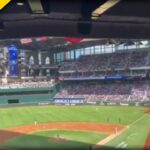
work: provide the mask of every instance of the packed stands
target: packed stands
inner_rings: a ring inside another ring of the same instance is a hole
[[[144,50],[128,51],[118,52],[110,54],[104,54],[92,55],[88,55],[80,56],[80,58],[76,61],[69,62],[68,66],[66,61],[65,66],[63,63],[62,66],[59,71],[68,71],[70,70],[76,72],[80,72],[97,71],[101,71],[117,69],[125,69],[137,67],[150,67],[150,52],[148,48],[148,50]]]
[[[137,82],[132,81],[131,83],[129,82],[122,82],[118,83],[110,82],[105,83],[89,82],[79,82],[68,84],[67,83],[61,91],[54,97],[59,98],[83,98],[83,97],[88,101],[101,101],[99,100],[106,101],[116,101],[120,102],[131,101],[135,102],[150,101],[150,82],[148,81],[135,81]]]
[[[131,94],[130,99],[133,101],[137,101],[144,100],[144,98],[146,95],[145,96],[147,84],[145,81],[144,83],[142,82],[140,83],[134,83],[133,87],[131,91]]]
[[[149,50],[141,50],[143,51],[138,52],[140,51],[133,51],[129,62],[130,62],[129,67],[141,67],[146,66],[146,64],[148,60],[148,58]]]
[[[62,63],[62,68],[61,66],[60,71],[69,71],[67,70],[72,71],[78,70],[77,69],[77,64],[74,62],[69,62],[71,61]]]
[[[130,58],[130,53],[114,53],[111,55],[111,59],[109,64],[109,68],[113,68],[111,69],[118,68],[127,68],[129,64]]]
[[[39,82],[35,82],[29,81],[31,82],[23,82],[9,83],[1,83],[0,85],[0,89],[15,89],[20,88],[18,89],[23,88],[39,88],[46,87],[50,87],[54,85],[51,81]]]
[[[150,102],[150,82],[145,80],[138,81],[136,80],[127,80],[124,82],[107,82],[103,83],[103,82],[91,83],[87,81],[83,81],[86,77],[89,79],[95,79],[92,77],[105,77],[104,80],[108,76],[117,76],[118,69],[122,75],[126,75],[134,78],[137,74],[140,77],[146,77],[146,69],[150,68],[150,49],[143,49],[141,50],[128,50],[124,51],[124,50],[113,53],[109,53],[92,55],[81,55],[78,60],[67,63],[64,64],[70,66],[63,69],[63,63],[60,69],[60,73],[70,80],[71,78],[81,79],[81,83],[79,82],[68,84],[56,95],[56,98],[84,98],[88,101],[100,101],[98,100],[107,101],[111,101],[142,102],[146,101]],[[61,71],[68,71],[71,70],[71,74],[63,73]],[[132,76],[128,75],[130,70],[132,70]]]

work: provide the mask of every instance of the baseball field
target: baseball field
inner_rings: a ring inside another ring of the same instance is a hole
[[[70,150],[76,150],[80,149],[82,150],[99,149],[121,149],[143,150],[150,149],[150,113],[149,108],[139,107],[99,106],[31,106],[29,107],[22,107],[0,108],[0,149],[15,150],[20,150],[33,149],[38,150],[49,149],[53,150],[57,149]]]

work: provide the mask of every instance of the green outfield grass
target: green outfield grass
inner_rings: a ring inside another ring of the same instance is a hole
[[[107,146],[109,146],[121,148],[133,149],[134,150],[134,149],[143,150],[144,145],[145,141],[147,138],[148,134],[150,131],[150,116],[148,115],[144,115],[135,122],[128,126],[130,127],[123,133],[119,136],[117,137],[113,140],[108,143]]]
[[[105,123],[120,124],[127,125],[131,123],[135,120],[142,116],[144,112],[144,108],[136,107],[112,107],[106,106],[108,107],[102,106],[37,106],[39,107],[36,106],[32,107],[4,108],[0,108],[0,128],[14,127],[15,126],[26,125],[33,124],[36,120],[38,123],[57,122],[96,122]]]
[[[0,108],[0,127],[1,129],[9,127],[13,127],[17,126],[34,124],[35,120],[39,123],[58,122],[94,122],[101,123],[118,124],[127,125],[129,128],[124,132],[108,143],[105,146],[123,148],[123,147],[128,148],[133,148],[133,150],[138,148],[142,150],[149,131],[150,131],[150,115],[144,114],[145,108],[143,107],[130,107],[108,106],[33,106],[31,107],[24,107],[4,108]],[[91,144],[95,144],[106,136],[100,133],[87,132],[59,131],[44,131],[40,132],[37,132],[31,135],[26,135],[16,139],[12,139],[7,142],[4,146],[13,147],[26,147],[32,145],[31,148],[40,149],[41,144],[45,148],[50,147],[48,148],[54,149],[56,145],[61,149],[67,149],[68,145],[78,150],[81,147],[82,150],[86,149]],[[56,133],[59,133],[67,139],[67,143],[52,143],[48,142],[48,138],[53,138]]]
[[[86,150],[88,149],[90,145],[96,144],[99,140],[101,140],[107,136],[108,135],[100,134],[102,133],[84,132],[73,131],[57,130],[49,130],[51,131],[47,131],[37,132],[31,135],[22,136],[22,137],[11,140],[10,140],[5,144],[0,146],[5,148],[26,149],[50,149],[52,150],[57,149],[61,149],[63,148],[64,150],[69,149],[69,150],[74,149],[79,149]],[[52,140],[57,139],[59,139],[55,137],[60,136],[58,137],[64,139],[64,141],[60,142],[56,142]]]

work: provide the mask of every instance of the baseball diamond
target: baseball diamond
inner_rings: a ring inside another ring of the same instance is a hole
[[[124,106],[120,107],[116,106],[31,106],[29,107],[25,107],[1,108],[0,111],[1,124],[0,125],[0,149],[25,149],[34,148],[38,149],[43,148],[58,149],[63,146],[70,149],[74,149],[76,148],[86,150],[91,146],[92,149],[101,149],[106,147],[131,148],[136,146],[138,140],[138,146],[140,149],[149,148],[149,134],[150,130],[149,126],[150,122],[150,117],[148,113],[147,109],[140,107],[128,107]],[[127,113],[131,114],[127,118]],[[37,124],[33,123],[36,119]],[[109,115],[109,123],[107,118]],[[144,120],[145,124],[142,124]],[[5,118],[3,116],[5,113]],[[121,121],[118,120],[119,117]]]

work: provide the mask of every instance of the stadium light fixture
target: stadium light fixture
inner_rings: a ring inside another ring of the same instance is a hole
[[[120,2],[122,0],[109,0],[107,1],[102,5],[96,9],[92,12],[91,17],[92,19],[96,19],[106,11],[108,10]]]
[[[33,14],[44,14],[44,11],[42,5],[41,0],[28,0],[29,5],[31,10],[32,10]]]
[[[25,4],[22,2],[18,2],[17,5],[19,6],[23,6]]]

